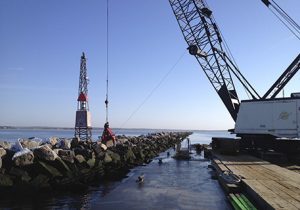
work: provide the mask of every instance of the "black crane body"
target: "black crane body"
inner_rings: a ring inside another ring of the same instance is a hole
[[[282,137],[293,138],[300,138],[300,116],[300,100],[300,94],[294,94],[290,97],[284,98],[275,98],[300,68],[300,53],[296,58],[271,87],[262,97],[258,94],[250,83],[246,79],[229,56],[231,54],[226,51],[227,44],[223,42],[223,38],[210,9],[204,0],[168,0],[171,6],[180,28],[188,46],[189,53],[196,58],[202,69],[229,112],[235,123],[234,133],[241,137],[245,145],[250,144],[257,143],[257,145],[270,147],[270,139],[274,147],[281,147],[274,144],[274,140]],[[249,100],[240,101],[231,75],[234,75],[242,85],[251,99]],[[300,139],[294,149],[300,148]],[[290,149],[289,145],[286,149]]]

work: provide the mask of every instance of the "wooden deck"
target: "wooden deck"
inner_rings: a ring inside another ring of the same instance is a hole
[[[218,154],[214,154],[213,164],[217,167],[217,170],[221,171],[229,170],[233,172],[233,173],[242,177],[242,181],[246,191],[256,202],[262,209],[285,209],[289,210],[296,209],[300,209],[300,174],[251,156],[246,155],[230,156],[226,156]]]

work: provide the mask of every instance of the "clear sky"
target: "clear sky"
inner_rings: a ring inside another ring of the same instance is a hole
[[[82,52],[86,52],[88,73],[90,80],[89,89],[90,109],[94,126],[102,126],[105,120],[106,40],[106,0],[0,0],[0,118],[0,125],[33,126],[53,126],[74,127],[77,102],[80,57]],[[109,31],[109,86],[109,120],[112,127],[135,128],[212,129],[225,129],[232,128],[234,123],[195,59],[186,52],[186,44],[167,0],[109,0],[110,8]],[[243,74],[261,95],[266,91],[299,53],[300,43],[259,0],[225,0],[207,0],[221,30]],[[300,0],[277,0],[276,2],[281,6],[299,23],[300,19]],[[293,92],[299,92],[299,72],[288,85],[285,90],[286,96]],[[247,99],[243,89],[237,87],[241,99]],[[185,53],[173,70],[170,71],[183,53]],[[160,83],[168,72],[168,76]]]

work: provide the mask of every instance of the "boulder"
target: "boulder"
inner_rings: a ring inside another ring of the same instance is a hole
[[[71,142],[71,148],[75,148],[78,147],[80,140],[80,138],[78,137],[74,137]]]
[[[11,187],[13,186],[13,182],[10,176],[6,174],[0,174],[0,187]]]
[[[121,160],[121,159],[119,154],[109,150],[107,150],[106,154],[108,154],[111,158],[113,163],[116,164],[122,161]]]
[[[75,158],[76,161],[81,164],[82,163],[86,162],[86,159],[81,155],[76,155]]]
[[[105,163],[109,163],[113,161],[112,160],[111,156],[107,153],[105,153],[104,161]]]
[[[58,152],[64,149],[56,148],[52,150],[58,155],[60,153]]]
[[[38,163],[41,167],[41,173],[46,172],[47,174],[52,176],[53,177],[62,177],[63,175],[54,167],[49,164],[46,163],[42,161],[38,161]]]
[[[100,143],[100,147],[104,150],[102,151],[106,151],[107,150],[107,146],[104,144]]]
[[[39,146],[41,142],[42,141],[38,141],[31,139],[33,140],[29,139],[25,139],[24,141],[24,139],[20,141],[21,144],[23,148],[27,148],[30,149],[30,150],[35,148]]]
[[[19,178],[19,180],[26,182],[28,182],[32,179],[31,178],[28,174],[27,171],[20,169],[21,168],[12,167],[9,172],[10,175],[13,175]]]
[[[51,137],[48,139],[48,143],[52,145],[53,146],[55,146],[58,142],[58,138],[56,137]]]
[[[105,145],[99,142],[98,142],[92,146],[92,148],[94,152],[96,157],[99,159],[103,160],[105,155],[105,150],[107,149]]]
[[[21,151],[17,152],[16,152],[12,158],[13,163],[17,166],[23,166],[33,164],[34,159],[34,155],[33,152],[26,148]]]
[[[106,144],[107,148],[115,146],[114,145],[114,144],[112,140],[110,140],[106,142]]]
[[[89,159],[92,158],[93,154],[93,151],[89,149],[78,147],[74,149],[74,150],[75,155],[82,155],[85,159]]]
[[[34,155],[40,160],[53,161],[58,157],[56,153],[51,149],[50,149],[48,145],[44,145],[39,147],[35,149],[34,150]]]
[[[6,151],[4,148],[0,148],[0,158],[4,156],[4,154],[5,156],[7,152]]]
[[[48,182],[49,182],[49,178],[45,175],[44,174],[40,174],[38,175],[32,179],[33,180],[29,183],[33,186],[37,188],[41,188],[50,187],[50,186]]]
[[[127,138],[118,138],[117,141],[119,144],[124,144],[129,141],[128,140]]]
[[[59,143],[59,148],[67,150],[71,149],[71,141],[67,139],[61,139]]]
[[[128,148],[128,149],[125,155],[124,156],[124,160],[129,163],[132,164],[133,164],[136,158],[136,157],[131,148]]]
[[[59,157],[64,161],[71,163],[74,163],[75,154],[74,151],[70,150],[59,150],[58,153]]]
[[[0,147],[4,148],[5,149],[11,149],[12,145],[12,144],[6,141],[0,141]]]
[[[92,158],[88,160],[87,163],[91,169],[92,168],[95,166],[95,162],[96,162],[95,158]]]
[[[69,166],[63,161],[65,160],[62,160],[59,156],[53,163],[57,169],[61,171],[65,174],[70,174],[68,173],[72,171],[70,169]],[[70,165],[74,165],[72,162]]]

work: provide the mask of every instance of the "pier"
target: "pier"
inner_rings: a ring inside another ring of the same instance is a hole
[[[300,174],[273,164],[255,157],[248,155],[227,156],[214,152],[212,163],[216,170],[220,174],[226,171],[230,171],[234,174],[241,177],[241,188],[237,188],[237,186],[227,184],[221,181],[221,183],[229,193],[231,192],[243,190],[250,196],[260,209],[285,209],[289,210],[296,209],[300,209]]]

